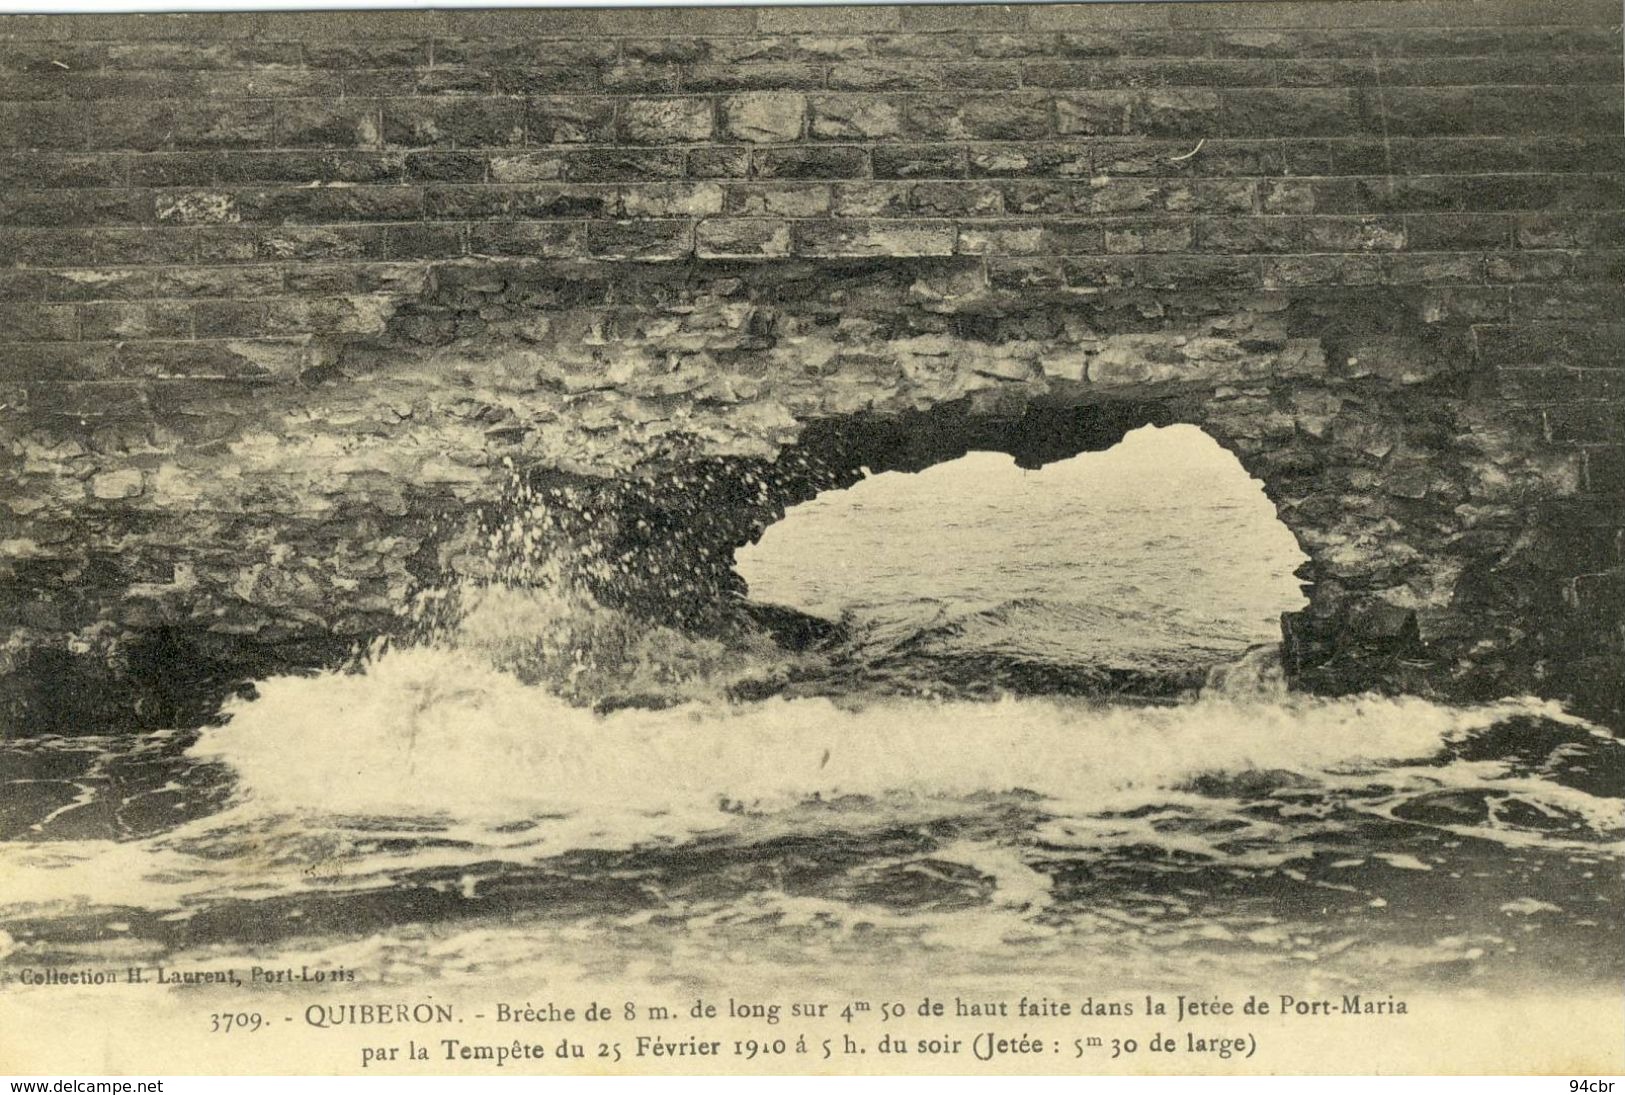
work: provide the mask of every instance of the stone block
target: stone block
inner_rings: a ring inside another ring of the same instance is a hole
[[[470,227],[468,239],[469,253],[478,256],[488,255],[545,258],[577,258],[587,256],[586,222],[526,222],[476,224]]]
[[[1302,221],[1304,237],[1308,250],[1333,252],[1396,251],[1406,247],[1405,224],[1402,220],[1377,218],[1309,217]]]
[[[967,151],[962,148],[940,145],[903,145],[881,144],[873,149],[873,174],[876,179],[961,178],[967,175]]]
[[[1196,219],[1196,250],[1232,253],[1277,253],[1309,250],[1306,244],[1306,218],[1286,217],[1205,217]]]
[[[1221,91],[1224,131],[1225,136],[1252,137],[1267,136],[1280,137],[1366,135],[1384,132],[1373,99],[1360,89],[1334,88],[1246,88]]]
[[[284,224],[329,224],[351,222],[418,220],[425,213],[425,192],[423,188],[407,186],[361,186],[357,187],[301,187],[236,191],[232,196],[233,210],[240,220]]]
[[[915,214],[926,217],[975,217],[998,216],[1004,212],[1002,191],[996,186],[978,183],[948,182],[918,182],[910,187],[910,207]]]
[[[1190,222],[1170,219],[1153,221],[1108,223],[1104,230],[1105,249],[1110,253],[1126,254],[1188,251],[1193,249],[1194,233]]]
[[[1032,179],[1056,178],[1061,179],[1088,179],[1092,174],[1092,146],[1083,142],[1046,141],[1038,143],[1005,142],[969,147],[968,152],[968,173],[973,177]]]
[[[1474,131],[1483,133],[1547,135],[1565,133],[1619,134],[1625,126],[1625,106],[1618,89],[1617,70],[1615,79],[1603,84],[1579,84],[1563,86],[1475,87],[1472,93],[1476,124]]]
[[[957,250],[964,254],[1059,256],[1075,254],[1096,254],[1104,251],[1104,231],[1098,223],[1087,221],[1006,221],[969,221],[961,222]]]
[[[0,103],[0,150],[62,152],[87,148],[88,135],[83,108],[74,104],[55,104],[20,102]],[[164,141],[156,135],[148,135],[136,143],[135,147],[163,147]],[[104,147],[127,147],[123,144],[98,138],[96,143]]]
[[[142,151],[270,148],[276,146],[276,114],[283,104],[270,101],[225,102],[195,102],[180,100],[151,100],[135,102],[113,102],[78,104],[75,108],[91,146],[101,149]],[[3,141],[4,123],[0,120],[0,141]]]
[[[1308,254],[1301,255],[1265,256],[1260,261],[1262,283],[1265,288],[1287,288],[1311,286],[1352,286],[1381,284],[1384,279],[1382,259],[1374,255],[1336,254]]]
[[[1511,317],[1516,321],[1535,322],[1554,320],[1605,323],[1619,320],[1625,313],[1625,288],[1619,284],[1594,283],[1561,285],[1522,285],[1513,287],[1510,292]]]
[[[1489,214],[1411,214],[1404,217],[1407,246],[1409,250],[1433,252],[1495,250],[1513,247],[1515,221],[1512,217]]]
[[[702,258],[752,258],[784,256],[790,254],[793,248],[791,223],[783,220],[710,218],[696,226],[696,254]]]
[[[848,146],[831,147],[793,147],[778,149],[758,149],[751,154],[752,175],[762,178],[789,179],[849,179],[862,177],[868,173],[868,153],[866,149]]]
[[[625,191],[600,186],[579,186],[539,185],[518,187],[509,191],[508,210],[515,218],[558,219],[594,218],[623,215]],[[663,200],[675,206],[683,201],[678,191],[667,192],[649,191],[644,194],[644,212],[630,215],[665,215],[653,211]],[[650,184],[657,187],[663,184]]]
[[[1067,282],[1061,260],[1053,258],[994,258],[988,260],[988,272],[989,282],[992,288],[1017,291],[1038,288],[1060,288],[1066,286]]]
[[[912,183],[889,180],[837,183],[832,189],[831,207],[835,215],[843,217],[907,217],[912,209]]]
[[[128,164],[124,157],[88,154],[22,153],[0,154],[0,187],[32,187],[61,189],[81,187],[108,187],[125,185]]]
[[[401,224],[389,226],[385,231],[386,247],[383,256],[375,256],[371,237],[363,237],[366,244],[364,258],[385,257],[393,261],[454,258],[462,256],[467,250],[465,228],[457,224],[426,224],[417,225]]]
[[[53,192],[46,190],[20,190],[0,195],[0,224],[13,227],[11,234],[20,264],[43,265],[37,257],[22,253],[30,242],[49,242],[56,234],[39,230],[53,228],[88,229],[99,224],[113,226],[150,220],[150,205],[145,216],[140,207],[151,199],[126,192],[123,198],[113,196],[116,192],[92,191]]]
[[[629,217],[668,217],[672,216],[705,217],[723,212],[723,187],[715,182],[679,183],[647,183],[622,187],[620,193],[622,215]]]
[[[635,149],[605,148],[562,153],[566,180],[577,182],[624,182],[682,178],[685,167],[685,154],[679,149]]]
[[[632,99],[621,102],[618,118],[618,134],[621,139],[638,144],[690,143],[709,139],[713,135],[714,111],[711,100],[702,98],[671,98],[667,99]]]
[[[1618,249],[1625,246],[1625,210],[1593,213],[1524,214],[1516,217],[1514,231],[1517,245],[1522,248]]]
[[[1490,282],[1507,283],[1560,281],[1579,274],[1572,257],[1567,252],[1551,251],[1531,251],[1527,252],[1501,252],[1488,255],[1485,262],[1486,277]]]
[[[523,101],[503,98],[441,97],[384,100],[382,106],[382,138],[390,146],[413,148],[453,146],[479,148],[516,146],[524,143],[526,132],[526,109]]]
[[[502,67],[536,65],[562,65],[569,66],[600,65],[613,61],[617,54],[617,42],[612,39],[598,37],[574,39],[555,38],[471,37],[465,38],[436,35],[433,44],[435,64],[440,65],[464,65],[480,67]]]
[[[1388,256],[1383,261],[1384,280],[1391,284],[1410,285],[1429,285],[1452,284],[1457,285],[1480,284],[1485,281],[1485,260],[1481,253],[1400,253]]]
[[[1132,92],[1119,90],[1083,92],[1059,96],[1054,101],[1058,133],[1063,136],[1074,135],[1120,135],[1130,133],[1135,96]]]
[[[1138,286],[1141,265],[1146,261],[1133,256],[1096,257],[1092,256],[1068,256],[1063,261],[1062,267],[1066,285],[1071,287],[1089,289],[1114,289]]]
[[[487,163],[489,180],[494,183],[524,183],[560,180],[564,177],[566,162],[565,156],[552,152],[518,152],[510,154],[497,154],[487,158],[480,156],[481,161]],[[454,153],[446,155],[467,155]]]
[[[600,71],[596,66],[576,64],[537,64],[514,67],[503,66],[490,69],[442,69],[437,58],[437,67],[419,78],[417,91],[421,94],[472,93],[489,91],[501,95],[543,95],[551,93],[581,95],[594,92],[601,78],[608,87],[610,69]],[[648,90],[668,90],[663,85]]]
[[[816,139],[845,140],[891,139],[900,136],[903,128],[902,107],[897,101],[878,96],[862,95],[819,95],[810,100],[809,135]]]
[[[415,152],[407,155],[404,160],[406,178],[413,181],[435,182],[478,183],[486,180],[490,160],[485,154],[473,152]]]
[[[1260,269],[1257,260],[1221,255],[1148,254],[1138,261],[1139,282],[1143,287],[1166,289],[1237,289],[1258,287],[1261,283]],[[1108,232],[1108,251],[1111,246]]]
[[[696,147],[688,150],[683,167],[691,178],[737,179],[748,177],[750,173],[752,150],[748,147]]]
[[[77,337],[78,325],[77,311],[72,305],[35,303],[0,304],[0,330],[8,341],[38,341],[71,340]]]
[[[823,7],[763,7],[756,12],[756,25],[759,32],[773,34],[802,33],[858,35],[901,30],[902,26],[902,11],[897,7],[852,5],[837,8]]]
[[[425,37],[366,40],[337,35],[330,38],[303,42],[301,58],[304,64],[314,68],[353,70],[427,68],[430,62],[430,41]]]
[[[1051,116],[1049,98],[1028,93],[1010,93],[997,96],[969,96],[953,95],[907,98],[903,107],[905,133],[914,139],[1007,141],[1042,139],[1051,133]]]
[[[694,245],[693,226],[687,221],[651,220],[647,221],[601,221],[588,224],[585,231],[586,253],[596,259],[643,261],[673,261],[692,254]]]
[[[727,185],[723,211],[732,216],[764,216],[797,217],[820,216],[830,212],[832,207],[831,186],[819,183],[740,183]],[[860,186],[864,184],[838,184],[842,190],[849,185]]]
[[[720,92],[746,91],[789,92],[817,90],[823,86],[824,69],[821,65],[799,62],[739,63],[685,66],[681,70],[682,87],[687,91]]]
[[[807,108],[806,96],[797,93],[778,91],[752,91],[726,97],[721,104],[724,136],[728,138],[753,143],[782,143],[798,139],[802,134]]]
[[[528,99],[525,104],[525,128],[528,142],[533,145],[592,143],[606,142],[613,138],[615,130],[615,105],[613,100],[597,97],[575,97],[545,96]]]
[[[913,221],[802,221],[795,225],[793,236],[793,253],[812,257],[916,257],[949,255],[954,252],[956,233],[952,223],[917,220]]]
[[[79,311],[80,337],[87,339],[186,338],[194,336],[194,307],[184,303],[160,301],[144,302],[104,302],[81,304]]]
[[[1091,142],[1094,158],[1094,173],[1103,176],[1220,177],[1283,175],[1287,172],[1286,149],[1297,145],[1273,140],[1216,140],[1203,133],[1193,137],[1177,138],[1102,139]]]

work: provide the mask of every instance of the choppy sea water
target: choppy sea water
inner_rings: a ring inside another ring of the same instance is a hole
[[[759,700],[629,664],[624,672],[673,686],[671,706],[598,712],[560,697],[556,674],[526,672],[511,654],[547,615],[581,611],[568,597],[489,596],[435,644],[387,651],[356,670],[260,682],[257,698],[231,702],[218,726],[133,737],[41,737],[0,743],[0,969],[119,964],[344,966],[366,981],[401,984],[493,978],[544,986],[559,975],[725,987],[743,966],[780,969],[799,985],[839,985],[850,970],[885,970],[969,989],[1014,977],[1049,986],[1170,986],[1238,980],[1393,992],[1420,985],[1615,985],[1625,973],[1625,747],[1613,733],[1527,697],[1458,708],[1415,699],[1322,699],[1286,694],[1257,644],[1275,638],[1277,613],[1298,604],[1295,549],[1255,485],[1188,434],[1148,430],[1125,447],[1035,475],[975,454],[954,481],[881,476],[797,511],[739,559],[755,595],[846,621],[849,638],[790,693]],[[1209,682],[1150,704],[1054,683],[1150,668]]]
[[[1263,493],[1232,456],[1194,426],[1137,429],[1114,448],[1027,472],[1005,454],[977,453],[912,474],[887,472],[794,508],[757,543],[736,554],[753,596],[846,623],[851,640],[840,652],[838,671],[869,686],[913,693],[1107,692],[1116,681],[1128,690],[1199,685],[1213,666],[1235,659],[1253,645],[1280,641],[1280,614],[1306,603],[1293,570],[1307,560]]]

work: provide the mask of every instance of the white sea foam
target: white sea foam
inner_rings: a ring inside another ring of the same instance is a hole
[[[1147,791],[1172,791],[1200,774],[1278,770],[1312,776],[1432,757],[1447,743],[1514,715],[1558,715],[1556,705],[1522,700],[1455,708],[1416,698],[1206,697],[1171,707],[1134,707],[1032,698],[960,703],[889,699],[854,708],[816,697],[593,714],[460,651],[424,647],[389,652],[362,671],[265,681],[256,700],[232,704],[226,725],[207,730],[192,755],[228,762],[238,774],[246,798],[261,812],[333,815],[445,817],[489,824],[540,816],[575,817],[600,831],[571,834],[583,841],[676,838],[719,826],[727,809],[763,813],[839,796],[902,796],[926,800],[1023,790],[1070,809],[1100,810],[1144,801]]]

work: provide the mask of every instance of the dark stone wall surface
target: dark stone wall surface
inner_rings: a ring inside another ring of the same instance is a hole
[[[488,566],[480,529],[520,476],[597,497],[599,546],[614,545],[620,598],[656,616],[697,625],[737,591],[730,554],[796,500],[868,467],[920,467],[974,446],[1002,448],[1033,464],[1108,445],[1143,422],[1196,422],[1240,456],[1305,547],[1311,607],[1284,623],[1288,665],[1300,686],[1331,691],[1376,687],[1466,696],[1535,691],[1618,721],[1625,687],[1625,181],[1619,7],[1613,0],[1263,0],[1202,3],[0,17],[0,725],[6,732],[160,724],[188,717],[175,668],[214,682],[332,658],[358,640],[398,629],[413,593]]]

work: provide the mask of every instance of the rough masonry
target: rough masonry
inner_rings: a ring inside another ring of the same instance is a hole
[[[922,467],[974,447],[1002,449],[1033,465],[1110,444],[1144,422],[1200,424],[1257,475],[1307,553],[1308,608],[1283,623],[1286,664],[1300,687],[1486,696],[1533,690],[1618,722],[1625,679],[1625,185],[1619,10],[1614,0],[1261,0],[1257,2],[849,8],[495,11],[0,18],[0,723],[8,733],[170,724],[198,715],[178,677],[210,682],[332,660],[353,643],[398,629],[412,595],[488,565],[479,538],[519,483],[589,498],[587,522],[616,575],[603,594],[675,626],[711,627],[738,593],[730,555],[797,500],[873,467]]]

